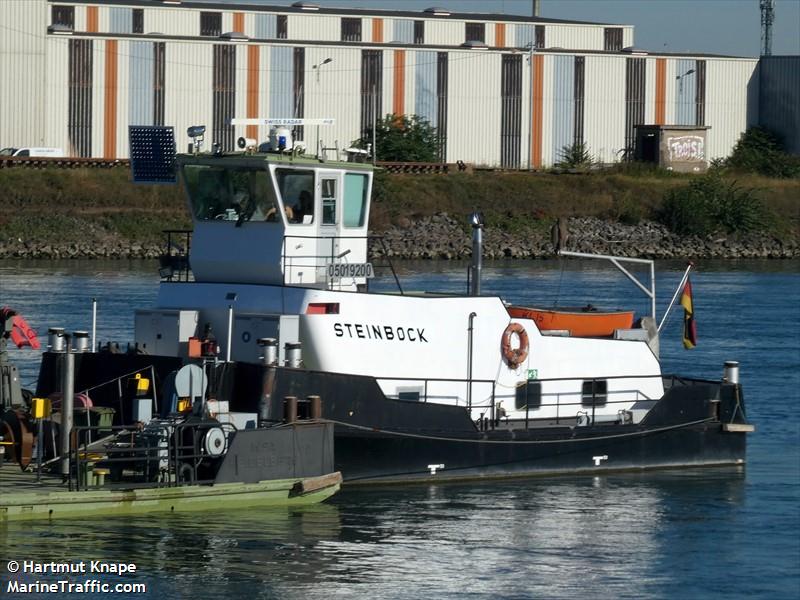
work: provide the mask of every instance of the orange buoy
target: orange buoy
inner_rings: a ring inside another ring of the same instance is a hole
[[[518,367],[528,357],[529,343],[527,332],[521,324],[513,322],[507,326],[502,335],[501,344],[502,354],[509,367],[514,368]],[[513,334],[517,335],[519,339],[519,346],[514,348],[511,343]]]

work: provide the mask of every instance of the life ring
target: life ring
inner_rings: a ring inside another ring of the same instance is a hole
[[[521,324],[512,321],[507,327],[503,333],[501,340],[502,353],[505,360],[509,367],[515,368],[525,361],[528,355],[529,343],[527,332]],[[511,344],[512,335],[516,333],[519,338],[519,346],[515,349]]]

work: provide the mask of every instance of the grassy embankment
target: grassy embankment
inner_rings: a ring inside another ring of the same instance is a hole
[[[628,223],[654,218],[662,208],[665,194],[693,182],[696,176],[635,169],[577,174],[476,172],[472,174],[430,175],[391,175],[383,173],[377,175],[371,223],[373,231],[379,232],[394,224],[403,224],[421,217],[444,212],[460,218],[476,208],[484,213],[488,226],[519,234],[531,229],[549,227],[556,216],[591,216]],[[133,185],[127,169],[13,169],[0,169],[0,245],[19,240],[34,244],[66,245],[94,240],[100,244],[141,245],[161,243],[163,229],[189,227],[189,220],[182,189],[177,186]],[[724,175],[725,182],[735,181],[740,188],[756,190],[752,193],[772,216],[766,226],[778,237],[797,237],[800,233],[800,179],[775,179],[752,175]]]

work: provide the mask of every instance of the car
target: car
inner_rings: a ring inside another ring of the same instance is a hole
[[[8,147],[0,150],[0,156],[23,157],[41,157],[60,158],[65,156],[63,149],[51,147],[32,147],[18,148]]]

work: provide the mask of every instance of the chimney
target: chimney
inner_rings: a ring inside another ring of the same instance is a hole
[[[540,0],[532,0],[532,16],[537,18],[540,14]]]

